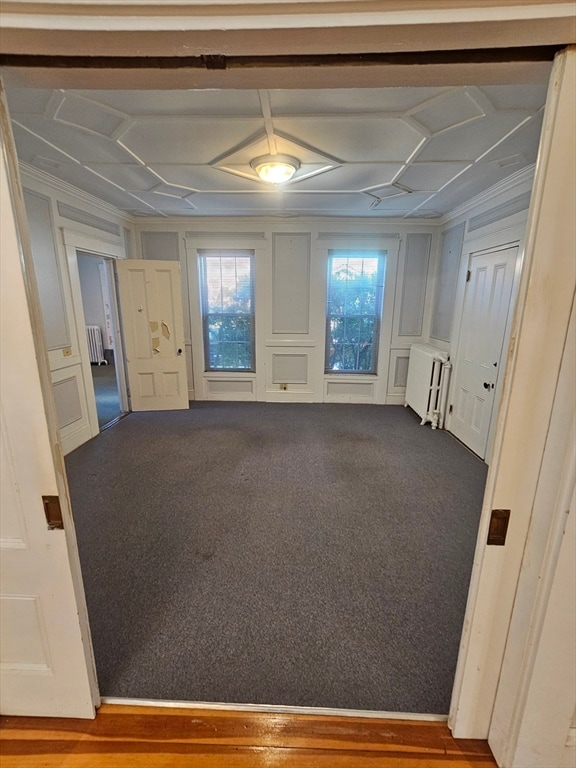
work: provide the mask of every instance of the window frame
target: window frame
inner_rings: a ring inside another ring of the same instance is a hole
[[[349,248],[330,248],[327,253],[326,272],[325,332],[324,375],[337,376],[378,376],[378,370],[380,339],[383,318],[386,270],[386,261],[389,254],[388,249],[375,248],[370,250]],[[378,258],[376,308],[376,314],[362,314],[353,317],[362,318],[374,318],[374,329],[372,341],[372,357],[370,370],[349,369],[345,370],[335,370],[328,367],[332,336],[331,331],[331,318],[336,317],[347,317],[347,315],[335,315],[329,312],[330,306],[332,277],[331,264],[334,258],[356,258],[360,259],[373,258]]]
[[[202,333],[204,357],[204,373],[256,373],[255,304],[255,250],[251,248],[200,248],[198,252],[200,300],[200,306],[202,325]],[[207,282],[206,257],[221,257],[219,258],[234,257],[250,258],[250,313],[212,313],[207,311]],[[210,359],[209,318],[215,315],[228,315],[232,317],[248,317],[250,321],[250,332],[251,368],[223,368],[211,366]]]

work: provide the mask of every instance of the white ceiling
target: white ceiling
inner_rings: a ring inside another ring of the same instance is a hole
[[[275,215],[302,216],[436,217],[535,161],[547,86],[531,85],[313,90],[91,91],[12,88],[7,93],[19,159],[133,214],[149,216]],[[260,181],[250,166],[251,159],[271,152],[296,156],[302,164],[292,181],[277,188]]]

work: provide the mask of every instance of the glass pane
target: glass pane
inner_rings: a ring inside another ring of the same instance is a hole
[[[382,293],[382,256],[342,255],[330,255],[328,266],[328,297],[327,350],[326,371],[372,372],[375,370],[375,347]]]
[[[251,275],[251,257],[239,257],[205,256],[206,308],[208,312],[250,313],[252,300]]]
[[[202,301],[204,326],[206,369],[211,370],[254,370],[253,307],[252,262],[253,251],[201,251],[202,281]]]
[[[230,369],[235,370],[252,369],[251,317],[245,316],[239,316],[220,314],[216,315],[212,314],[207,316],[209,359],[209,368],[219,370]]]

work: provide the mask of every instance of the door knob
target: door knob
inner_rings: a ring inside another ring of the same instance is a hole
[[[494,389],[494,383],[486,382],[485,383],[484,381],[483,386],[486,390],[493,389]]]

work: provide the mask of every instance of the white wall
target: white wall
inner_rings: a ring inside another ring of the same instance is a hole
[[[85,321],[86,325],[96,325],[100,327],[105,336],[106,322],[104,307],[104,300],[102,290],[99,266],[103,264],[103,259],[93,256],[78,254],[78,266]]]
[[[454,354],[458,340],[466,273],[468,266],[467,244],[481,238],[496,237],[502,232],[502,243],[508,242],[512,231],[517,239],[522,239],[525,231],[534,173],[534,167],[529,167],[465,202],[439,222],[438,248],[434,251],[431,272],[431,288],[432,296],[430,317],[428,323],[429,333],[428,342]]]
[[[270,219],[195,219],[184,223],[180,220],[148,220],[136,223],[136,238],[139,254],[144,258],[180,260],[182,270],[187,355],[190,365],[191,399],[240,399],[277,401],[394,403],[403,405],[409,346],[427,334],[426,322],[431,298],[428,277],[436,226],[393,220],[372,221],[350,219],[343,222],[326,219],[303,219],[287,222]],[[324,375],[326,282],[328,250],[333,248],[387,250],[384,308],[381,330],[377,375]],[[249,248],[255,252],[256,373],[205,373],[198,278],[198,251],[204,248]]]
[[[524,254],[524,242],[534,171],[531,166],[512,176],[465,203],[442,220],[440,227],[440,238],[433,265],[431,314],[429,323],[430,343],[449,352],[453,363],[448,399],[448,410],[445,426],[450,431],[452,418],[451,409],[457,382],[460,329],[464,310],[466,278],[472,254],[507,246],[518,246],[515,271],[499,370],[504,371]],[[497,377],[490,418],[485,459],[490,464],[499,407],[503,390],[504,376]]]
[[[474,237],[496,235],[514,228],[517,239],[523,238],[533,174],[532,167],[480,195],[440,221],[421,223],[404,220],[314,219],[280,222],[276,219],[236,219],[150,220],[136,222],[137,254],[143,258],[180,260],[182,275],[190,399],[243,399],[250,400],[403,404],[410,345],[424,341],[454,354],[456,350],[467,260],[465,245]],[[377,375],[324,375],[326,266],[328,248],[387,248],[389,253]],[[205,373],[198,277],[198,251],[204,248],[247,248],[255,251],[256,373]],[[280,388],[283,376],[276,375],[279,365],[292,379],[285,390]]]
[[[74,318],[70,273],[63,241],[67,232],[93,234],[115,245],[122,244],[130,257],[177,260],[181,265],[189,392],[190,399],[244,399],[265,401],[344,402],[403,404],[410,346],[422,340],[455,354],[458,336],[466,261],[465,246],[470,238],[516,228],[520,237],[524,229],[533,171],[523,172],[465,204],[439,222],[350,219],[341,222],[329,218],[286,221],[275,219],[145,219],[134,224],[114,209],[48,176],[23,168],[24,183],[40,211],[31,210],[31,225],[40,283],[51,309],[46,315],[56,340],[50,353],[55,383],[61,391],[61,428],[73,431],[86,424],[86,393],[91,383],[82,379],[81,361],[75,350],[82,343]],[[374,248],[388,251],[384,311],[381,330],[377,375],[324,375],[325,333],[326,259],[330,248]],[[256,261],[256,373],[205,373],[198,279],[198,252],[199,248],[253,248]]]

